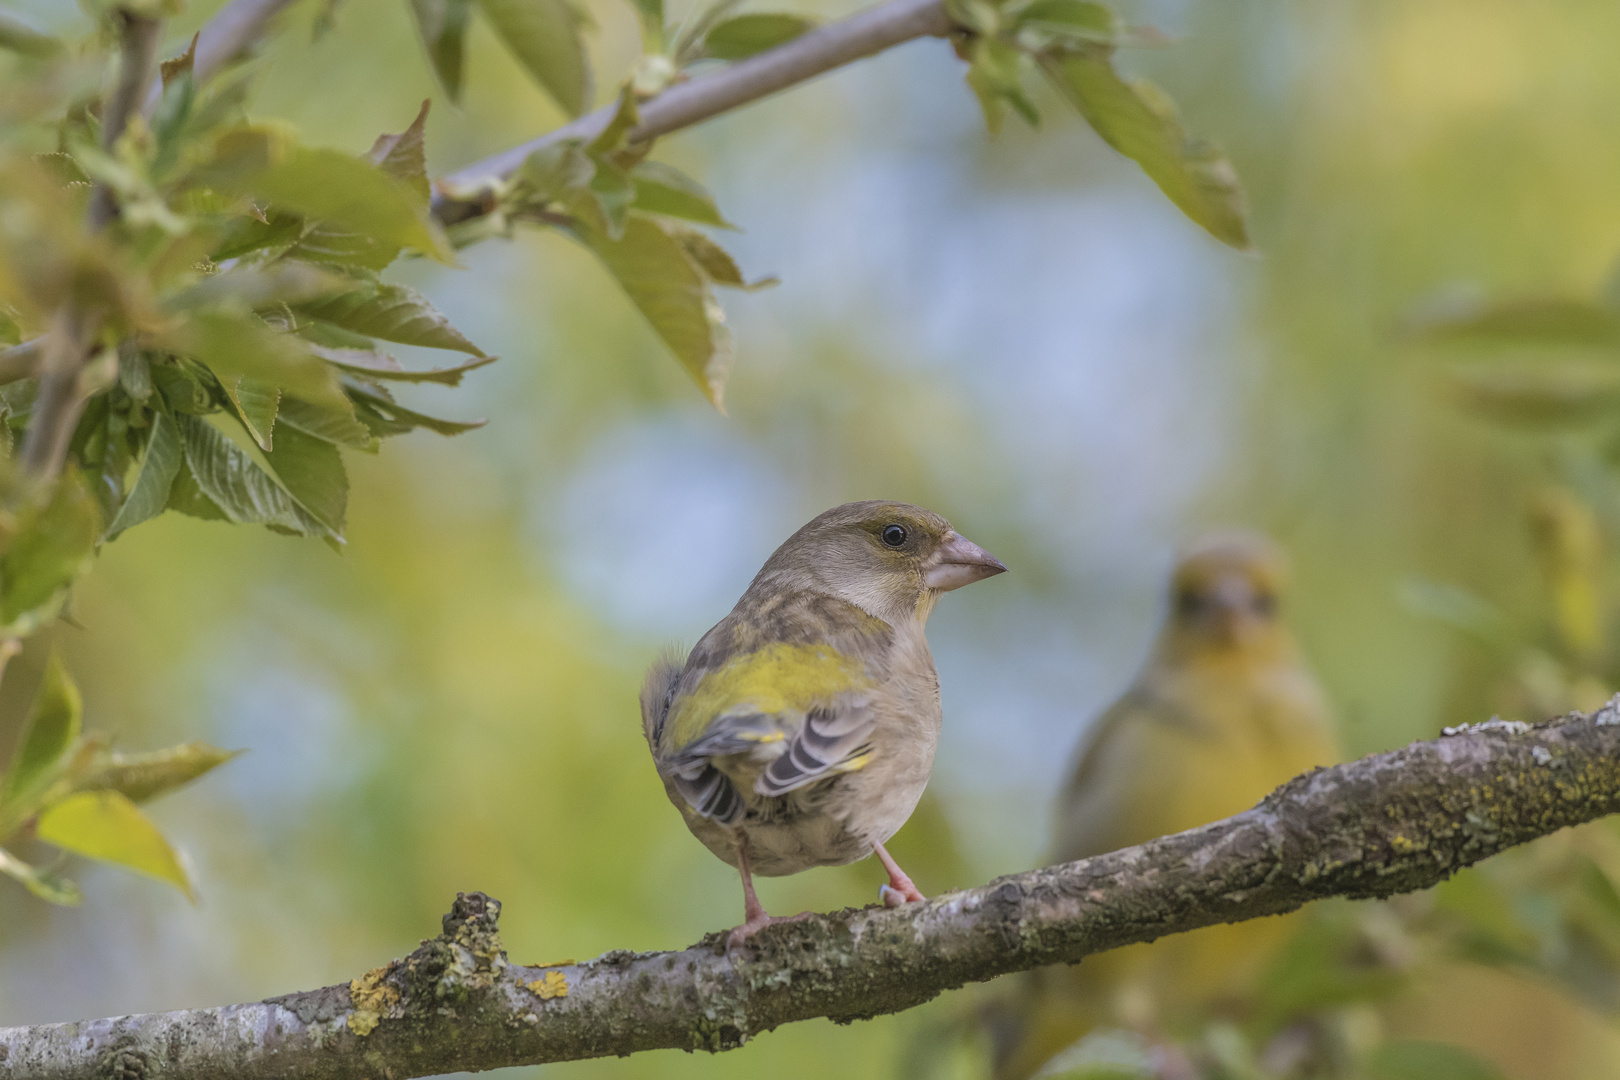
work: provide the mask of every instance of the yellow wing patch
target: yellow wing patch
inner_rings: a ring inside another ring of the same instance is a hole
[[[871,687],[863,660],[841,653],[829,646],[776,643],[732,659],[725,666],[706,675],[692,692],[674,702],[665,737],[666,747],[675,751],[701,737],[717,717],[747,709],[768,715],[806,711],[819,704],[827,704],[841,694]],[[784,736],[780,731],[756,735],[759,742],[779,741]]]

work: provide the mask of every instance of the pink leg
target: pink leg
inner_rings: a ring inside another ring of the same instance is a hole
[[[807,917],[809,912],[787,917],[774,917],[767,914],[757,897],[753,884],[745,834],[739,830],[736,834],[738,838],[738,866],[743,885],[745,904],[745,922],[731,931],[728,940],[728,948],[736,948],[761,930],[774,923],[795,921]]]
[[[926,899],[880,843],[874,841],[873,846],[874,852],[890,876],[890,882],[880,887],[880,898],[886,907],[898,907],[907,902],[920,902]]]

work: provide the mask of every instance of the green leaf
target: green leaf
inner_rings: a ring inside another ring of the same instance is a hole
[[[58,40],[35,29],[16,16],[6,12],[0,12],[0,48],[26,56],[38,58],[47,58],[61,54],[63,46]]]
[[[136,477],[111,525],[106,530],[105,539],[113,539],[124,531],[163,512],[168,503],[175,475],[179,470],[183,455],[179,433],[175,421],[162,412],[153,413],[151,431]]]
[[[719,22],[709,32],[703,44],[704,55],[711,58],[729,61],[741,60],[784,44],[814,28],[817,24],[815,20],[796,15],[776,13],[752,13],[738,16]]]
[[[1610,417],[1620,408],[1620,366],[1608,361],[1567,360],[1535,362],[1499,361],[1456,364],[1446,368],[1445,377],[1453,396],[1464,406],[1489,419],[1506,424],[1535,428],[1555,428],[1584,424]]]
[[[742,0],[715,0],[700,12],[684,20],[673,51],[673,57],[678,67],[684,67],[703,57],[702,49],[704,40],[713,26],[722,21],[741,4]]]
[[[593,177],[596,166],[579,139],[569,139],[537,149],[526,157],[518,174],[527,185],[531,196],[539,202],[552,202],[568,190],[585,187]]]
[[[308,434],[288,424],[278,436],[274,450],[265,455],[284,489],[294,497],[302,508],[328,529],[333,537],[341,539],[345,523],[348,481],[339,450],[332,443]]]
[[[101,531],[100,512],[92,495],[88,492],[76,470],[63,472],[48,503],[24,513],[10,547],[0,559],[0,623],[10,635],[26,634],[56,614],[72,581],[87,568]]]
[[[196,181],[233,194],[262,198],[275,206],[366,236],[382,245],[410,248],[453,266],[454,257],[445,235],[411,185],[366,161],[338,151],[300,146],[279,128],[245,126],[226,133],[216,143],[213,159],[197,169]]]
[[[718,410],[723,411],[723,394],[732,359],[731,339],[719,308],[710,292],[708,282],[682,243],[652,219],[632,213],[621,238],[615,240],[602,233],[587,232],[584,237],[640,311]]]
[[[1016,46],[997,37],[978,36],[969,43],[969,65],[967,81],[980,102],[988,130],[993,134],[1000,133],[1003,106],[1012,106],[1031,127],[1039,124],[1039,114],[1023,88],[1023,77],[1030,63],[1026,54]]]
[[[49,870],[40,869],[28,864],[5,850],[0,848],[0,872],[20,882],[35,896],[48,902],[64,906],[78,906],[82,901],[82,895],[72,882],[59,877]]]
[[[1582,300],[1552,297],[1523,299],[1490,304],[1428,320],[1417,328],[1418,339],[1429,344],[1515,346],[1552,348],[1588,346],[1603,349],[1620,349],[1620,314],[1602,305]]]
[[[221,311],[196,312],[166,336],[165,345],[208,366],[225,386],[232,385],[242,376],[317,401],[338,401],[341,396],[329,367],[311,351],[309,345],[297,336],[272,330],[254,315]],[[341,296],[326,303],[342,302]]]
[[[662,50],[665,13],[663,0],[631,0],[636,9],[642,25],[643,49],[647,52],[654,52]]]
[[[171,312],[222,307],[237,310],[261,310],[279,305],[312,301],[362,288],[362,284],[346,274],[332,272],[305,262],[283,260],[267,266],[243,265],[206,277],[171,297],[165,305]]]
[[[1072,51],[1043,54],[1041,63],[1059,89],[1073,102],[1093,129],[1116,150],[1135,161],[1177,207],[1221,242],[1244,251],[1249,247],[1246,219],[1246,202],[1233,166],[1214,146],[1186,135],[1170,101],[1151,83],[1124,81],[1112,67],[1110,48],[1085,44]]]
[[[465,56],[465,34],[473,0],[411,0],[411,6],[431,63],[439,80],[452,102],[459,101],[462,86]]]
[[[417,116],[406,130],[396,135],[385,134],[378,137],[367,156],[369,161],[383,171],[405,182],[425,204],[431,199],[431,190],[426,171],[423,133],[431,102],[424,100]]]
[[[464,374],[492,363],[498,358],[492,356],[476,357],[456,366],[418,371],[405,370],[392,356],[371,350],[336,348],[315,346],[314,351],[324,359],[342,369],[371,378],[403,382],[430,382],[453,387],[459,385]]]
[[[180,417],[179,421],[189,472],[201,493],[230,521],[240,524],[261,524],[306,536],[327,536],[331,530],[304,510],[281,483],[262,469],[246,452],[206,421],[191,417]]]
[[[705,235],[695,230],[672,225],[666,230],[679,241],[689,257],[709,281],[716,285],[748,291],[753,291],[779,284],[778,278],[768,277],[752,282],[747,281],[731,255]]]
[[[398,343],[459,351],[482,357],[487,355],[458,331],[422,296],[408,287],[388,284],[378,284],[371,287],[320,301],[296,305],[297,312],[355,333]]]
[[[1493,1066],[1457,1046],[1439,1042],[1412,1040],[1387,1042],[1370,1053],[1363,1063],[1362,1074],[1369,1080],[1502,1080],[1502,1074]]]
[[[609,236],[616,240],[622,235],[630,209],[636,197],[636,188],[630,177],[629,173],[604,158],[599,159],[589,185],[590,194],[594,197],[601,213],[601,219]]]
[[[461,434],[484,426],[488,422],[482,419],[468,422],[450,421],[432,417],[398,405],[378,387],[366,388],[351,382],[348,389],[356,404],[356,414],[378,439],[404,433],[419,427],[426,428],[444,436]]]
[[[492,27],[522,65],[570,116],[579,116],[590,99],[590,74],[582,36],[584,20],[579,10],[566,0],[480,0],[481,6]]]
[[[82,699],[58,655],[53,651],[47,663],[43,680],[23,724],[20,747],[8,769],[0,802],[9,812],[15,807],[28,803],[53,781],[59,765],[78,739],[82,722]]]
[[[104,751],[90,760],[82,774],[73,778],[74,788],[81,791],[109,790],[118,792],[136,803],[144,802],[179,788],[243,752],[224,750],[203,742],[191,742],[156,751],[130,754]]]
[[[188,463],[183,460],[172,483],[166,508],[203,520],[230,521],[229,516],[202,491]]]
[[[323,405],[317,406],[292,397],[282,400],[280,418],[283,426],[290,427],[330,443],[349,446],[368,451],[375,451],[375,441],[369,429],[357,418],[352,402],[347,409],[340,410]]]
[[[38,817],[37,832],[39,839],[70,852],[94,859],[119,865],[175,886],[189,898],[196,900],[192,885],[172,848],[156,827],[129,798],[116,791],[89,791],[73,794],[44,809]]]
[[[1111,44],[1119,38],[1121,28],[1114,13],[1106,5],[1085,0],[1037,0],[1020,10],[1018,16],[1018,29],[1033,28],[1054,33],[1066,39]]]
[[[722,217],[712,196],[700,183],[674,167],[655,161],[644,161],[635,167],[630,174],[635,186],[634,208],[639,210],[727,229],[735,229],[733,225]]]
[[[235,408],[239,417],[258,446],[267,451],[272,448],[274,427],[280,396],[279,388],[261,381],[240,376],[235,382],[223,382],[224,390]]]

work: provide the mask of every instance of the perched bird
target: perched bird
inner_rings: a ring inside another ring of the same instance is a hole
[[[1326,700],[1277,610],[1285,569],[1282,553],[1262,536],[1223,532],[1186,549],[1173,575],[1170,614],[1144,669],[1127,692],[1093,726],[1057,804],[1052,862],[1066,862],[1123,848],[1239,813],[1297,774],[1339,760]],[[1028,973],[986,1008],[997,1080],[1021,1080],[1094,1027],[1130,1027],[1150,1037],[1179,1034],[1243,992],[1245,982],[1295,927],[1285,919],[1270,919],[1210,928],[1099,954],[1071,967],[1052,967]]]
[[[773,922],[756,898],[751,875],[779,876],[877,855],[891,878],[880,894],[889,906],[924,898],[882,846],[911,815],[929,778],[942,720],[937,677],[923,628],[942,593],[1005,571],[1005,565],[956,533],[945,519],[918,506],[872,500],[841,505],[811,520],[773,553],[730,614],[705,634],[684,662],[660,661],[649,671],[641,697],[644,731],[665,790],[696,837],[742,875],[746,919],[730,937],[734,945]]]

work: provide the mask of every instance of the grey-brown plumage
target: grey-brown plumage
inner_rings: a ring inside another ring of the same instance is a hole
[[[696,837],[743,874],[747,918],[736,940],[769,923],[753,894],[750,874],[785,875],[815,866],[844,864],[877,853],[891,874],[887,903],[922,898],[881,846],[907,819],[927,784],[942,721],[937,680],[923,627],[941,593],[1005,570],[999,562],[955,533],[942,517],[906,503],[866,502],[836,507],[804,526],[772,555],[731,613],[701,638],[683,665],[661,660],[649,673],[642,695],[643,728],[667,793]]]

